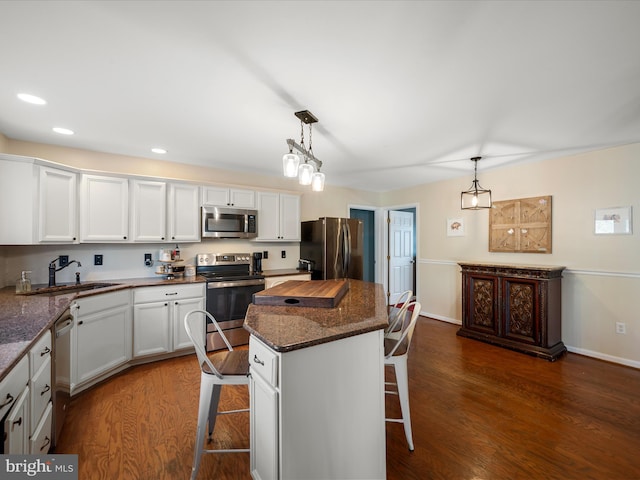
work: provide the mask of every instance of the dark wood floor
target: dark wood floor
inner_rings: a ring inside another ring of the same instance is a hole
[[[387,471],[389,479],[582,479],[623,480],[640,479],[640,370],[624,367],[569,353],[554,363],[456,336],[457,326],[421,317],[417,325],[409,361],[410,394],[415,451],[408,452],[401,424],[387,424]],[[187,479],[191,468],[200,375],[194,355],[136,367],[73,398],[57,453],[79,453],[79,479],[98,479]],[[248,454],[205,455],[198,478],[235,479],[250,478]],[[248,416],[238,421],[223,416],[218,422],[220,445],[248,445]],[[247,387],[232,387],[223,392],[222,402],[229,408],[239,408],[248,403]],[[387,415],[398,414],[397,398],[388,396]]]

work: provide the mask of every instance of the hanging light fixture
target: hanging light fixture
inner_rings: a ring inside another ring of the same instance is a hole
[[[301,135],[300,144],[296,143],[293,139],[287,139],[286,141],[289,147],[289,152],[283,156],[283,170],[284,176],[292,178],[297,176],[301,185],[312,185],[312,191],[323,191],[325,175],[319,171],[323,163],[313,155],[312,144],[312,124],[318,121],[316,117],[307,110],[295,112],[295,116],[299,118],[301,123]],[[304,142],[304,124],[309,125],[309,149],[306,148]],[[301,163],[300,154],[304,162]],[[318,170],[314,172],[314,167]],[[300,153],[294,153],[295,150]]]
[[[474,210],[490,208],[492,207],[491,190],[485,189],[481,187],[477,179],[477,162],[483,157],[474,157],[470,160],[474,162],[474,180],[469,190],[461,192],[461,209],[469,209]]]

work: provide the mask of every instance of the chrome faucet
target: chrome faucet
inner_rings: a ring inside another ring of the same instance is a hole
[[[48,287],[56,287],[56,272],[61,270],[67,267],[73,263],[77,263],[77,267],[81,267],[81,263],[79,261],[75,260],[70,261],[64,265],[56,269],[56,262],[59,261],[60,257],[58,257],[49,263],[49,280]]]

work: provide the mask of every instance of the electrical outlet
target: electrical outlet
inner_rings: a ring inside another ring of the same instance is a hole
[[[94,255],[94,265],[103,265],[103,255],[99,254],[95,254],[97,255]]]
[[[62,267],[68,265],[69,261],[69,256],[67,255],[62,255],[60,256],[59,257],[59,263],[60,267]]]
[[[616,322],[616,333],[619,334],[626,334],[626,324],[622,322]]]
[[[268,259],[268,251],[263,251],[263,259]]]
[[[281,253],[281,258],[286,258],[286,250],[282,250]]]
[[[146,266],[151,266],[153,265],[152,254],[148,253],[145,253],[144,256],[144,262]]]

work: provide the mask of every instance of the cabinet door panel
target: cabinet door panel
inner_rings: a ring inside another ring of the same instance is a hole
[[[498,292],[499,285],[498,280],[492,277],[476,275],[468,275],[465,287],[467,291],[464,307],[466,311],[464,317],[466,328],[480,332],[495,335],[500,335],[499,318]]]
[[[136,357],[156,354],[167,353],[171,351],[171,334],[169,302],[162,302],[134,305],[133,338],[133,356]]]
[[[188,336],[184,327],[184,318],[189,311],[196,310],[204,310],[204,297],[192,298],[173,301],[173,321],[174,331],[173,346],[174,350],[193,348],[193,344]]]
[[[539,306],[539,295],[536,281],[529,281],[521,279],[507,279],[503,280],[504,297],[505,301],[504,312],[504,337],[521,342],[535,344],[540,343]]]
[[[131,337],[128,331],[130,327],[130,306],[120,307],[85,316],[79,316],[76,326],[74,327],[76,336],[75,343],[76,347],[75,376],[75,383],[80,384],[90,380],[107,371],[128,361],[130,357],[130,347],[126,339]]]
[[[154,181],[136,181],[132,181],[132,215],[133,235],[134,241],[147,242],[162,241],[166,240],[166,183]]]
[[[28,441],[29,437],[29,404],[28,400],[29,396],[29,388],[26,387],[13,406],[11,412],[5,420],[4,430],[6,437],[4,441],[5,449],[4,454],[27,454],[29,447]]]
[[[250,399],[251,423],[250,427],[251,445],[250,461],[252,477],[256,479],[278,479],[278,446],[279,442],[278,431],[279,418],[278,411],[278,392],[271,386],[257,373],[252,370],[250,386]]]
[[[287,240],[300,241],[300,197],[296,195],[280,194],[280,238]]]
[[[169,228],[168,239],[172,241],[200,241],[200,218],[199,195],[199,186],[184,184],[170,184],[169,188],[168,207]]]
[[[40,167],[39,204],[39,241],[44,242],[74,242],[77,238],[77,201],[76,197],[77,185],[77,177],[76,173],[55,169]]]
[[[129,206],[128,179],[116,177],[107,177],[91,175],[82,175],[82,182],[80,208],[81,212],[81,240],[89,242],[102,241],[119,242],[128,241]]]

